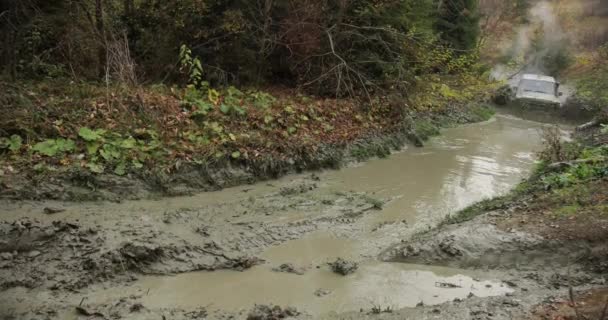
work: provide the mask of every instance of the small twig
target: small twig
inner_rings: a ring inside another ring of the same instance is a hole
[[[569,288],[569,295],[570,301],[575,312],[576,318],[578,320],[582,320],[576,303],[574,297],[574,293],[573,288],[571,285]]]

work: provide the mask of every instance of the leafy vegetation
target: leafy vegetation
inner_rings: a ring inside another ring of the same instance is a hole
[[[21,149],[22,144],[23,140],[20,136],[16,135],[11,135],[10,137],[6,138],[4,137],[0,138],[0,150],[8,150],[12,152],[16,152]]]
[[[567,166],[566,170],[559,172],[554,172],[548,173],[542,176],[541,181],[546,189],[558,189],[563,188],[608,176],[608,146],[599,146],[601,147],[589,148],[585,148],[577,158],[575,163]]]
[[[608,67],[606,67],[606,61],[608,61],[608,57],[606,57],[603,62],[598,63],[595,68],[577,79],[576,83],[577,95],[579,97],[592,108],[597,110],[608,105]]]

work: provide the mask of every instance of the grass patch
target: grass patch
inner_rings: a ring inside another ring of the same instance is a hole
[[[447,217],[441,224],[455,224],[460,223],[471,220],[476,217],[490,211],[506,208],[511,201],[515,198],[515,194],[508,194],[510,195],[490,199],[486,199],[476,203]]]
[[[570,205],[559,208],[556,212],[557,215],[561,217],[568,217],[576,215],[579,210],[581,209],[580,205],[576,204],[577,205]]]
[[[608,105],[608,67],[601,65],[599,67],[579,78],[575,83],[577,92],[577,96],[594,108],[598,109]]]
[[[376,144],[364,146],[358,146],[351,148],[350,155],[357,160],[360,161],[366,160],[372,157],[385,158],[389,156],[391,152],[391,150],[389,146],[383,143]]]
[[[479,122],[486,121],[492,118],[495,114],[495,110],[491,106],[484,104],[477,104],[479,105],[474,105],[469,108],[471,108],[471,112],[474,118],[474,121]]]
[[[440,134],[440,130],[439,127],[434,124],[431,120],[425,119],[418,119],[420,120],[415,120],[414,125],[414,130],[417,135],[423,140],[427,140],[431,137],[436,136]]]

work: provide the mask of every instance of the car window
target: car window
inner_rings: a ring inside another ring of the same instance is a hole
[[[555,94],[555,83],[553,82],[533,80],[523,79],[520,84],[520,87],[523,92],[533,92],[549,94]]]

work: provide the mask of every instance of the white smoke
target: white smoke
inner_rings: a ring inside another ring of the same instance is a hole
[[[513,63],[508,66],[503,64],[499,64],[494,67],[491,73],[491,79],[502,81],[507,81],[512,85],[516,85],[519,80],[519,75],[525,73],[530,73],[545,74],[544,60],[551,51],[563,45],[563,42],[566,37],[561,27],[553,5],[550,1],[544,0],[535,3],[529,10],[527,14],[527,23],[518,27],[509,47],[502,54],[508,56]]]

